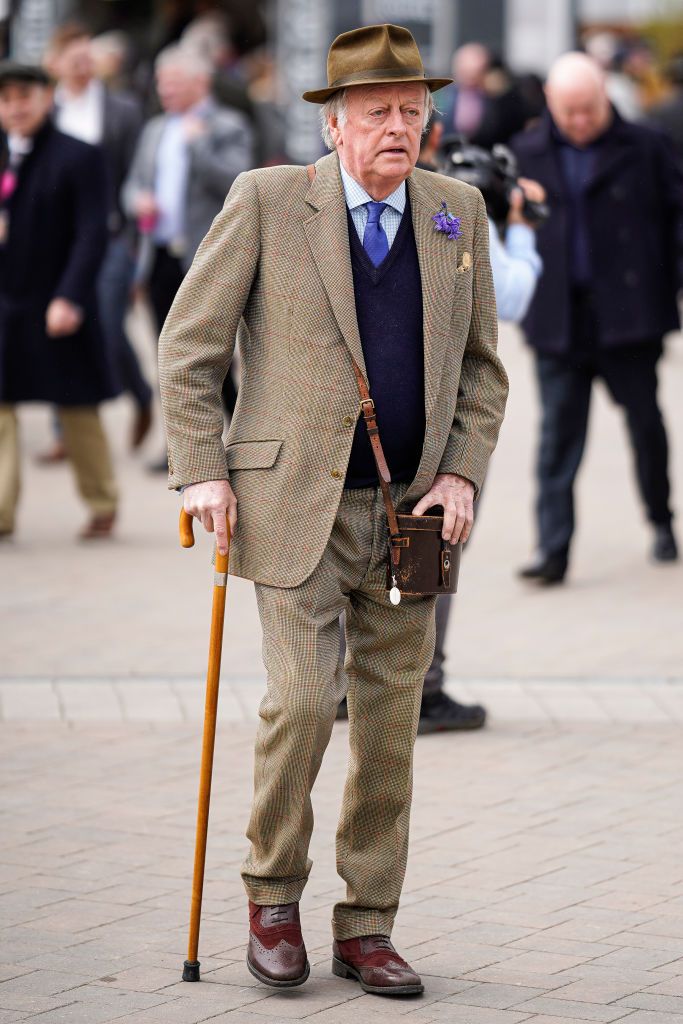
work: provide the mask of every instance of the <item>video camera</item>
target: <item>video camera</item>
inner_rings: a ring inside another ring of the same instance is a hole
[[[454,134],[443,137],[438,154],[438,171],[477,187],[482,192],[489,217],[498,225],[505,224],[509,212],[511,192],[517,187],[518,172],[516,158],[509,148],[501,144],[495,144],[491,152],[467,142],[462,135]],[[530,200],[525,194],[522,212],[523,218],[535,227],[548,220],[550,213],[548,205]]]

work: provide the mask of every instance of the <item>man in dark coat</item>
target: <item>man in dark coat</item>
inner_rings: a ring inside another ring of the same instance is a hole
[[[82,537],[108,536],[111,531],[116,510],[116,490],[108,447],[96,406],[114,393],[97,321],[95,285],[107,241],[107,200],[105,168],[100,150],[57,132],[51,122],[52,90],[46,75],[41,69],[4,61],[0,65],[0,126],[5,133],[0,174],[0,535],[12,533],[19,492],[19,477],[15,404],[30,401],[48,402],[57,405],[68,455],[72,462],[80,491],[92,514]]]
[[[546,87],[549,111],[536,126],[511,141],[523,175],[536,179],[546,188],[552,214],[538,232],[538,247],[545,269],[524,325],[535,354],[542,409],[537,502],[538,551],[535,560],[521,572],[522,578],[548,584],[564,580],[574,526],[573,485],[584,449],[592,381],[599,375],[624,413],[635,458],[637,483],[654,533],[653,558],[669,562],[677,557],[669,497],[667,437],[657,399],[657,367],[665,333],[678,329],[677,290],[677,248],[683,209],[683,183],[665,139],[650,129],[624,122],[608,102],[602,70],[586,55],[573,53],[560,57],[551,70]]]

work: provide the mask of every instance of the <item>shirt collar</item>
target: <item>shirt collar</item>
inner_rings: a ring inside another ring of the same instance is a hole
[[[364,205],[369,202],[373,201],[371,197],[361,185],[349,174],[340,159],[339,165],[347,207],[351,210]],[[404,180],[383,202],[390,206],[400,214],[404,212],[406,201],[406,186]]]

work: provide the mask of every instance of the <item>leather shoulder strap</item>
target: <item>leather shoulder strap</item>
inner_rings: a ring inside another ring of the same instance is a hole
[[[352,355],[352,363],[360,397],[360,410],[363,416],[376,465],[380,485],[382,492],[389,525],[389,531],[392,537],[398,537],[400,533],[395,509],[389,487],[391,477],[381,443],[374,405],[361,370]],[[313,182],[316,175],[315,164],[309,164],[306,168],[309,181]],[[398,556],[398,549],[394,549],[394,553]]]

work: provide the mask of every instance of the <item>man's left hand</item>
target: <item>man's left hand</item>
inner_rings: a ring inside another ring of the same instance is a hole
[[[444,511],[444,524],[442,534],[443,539],[453,544],[467,541],[473,525],[474,515],[474,485],[471,481],[456,474],[437,474],[431,488],[415,506],[412,513],[416,516],[422,515],[433,506],[442,506]]]

